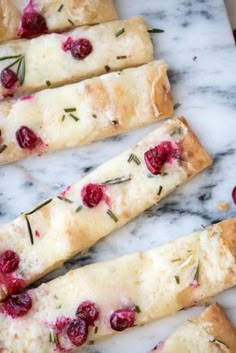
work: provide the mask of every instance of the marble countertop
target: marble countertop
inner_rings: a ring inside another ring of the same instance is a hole
[[[176,113],[184,115],[190,122],[206,148],[215,159],[212,167],[199,175],[165,200],[158,206],[100,242],[87,253],[74,259],[65,265],[58,273],[62,273],[70,268],[153,247],[191,232],[204,226],[222,219],[236,216],[236,208],[231,199],[231,192],[236,182],[235,174],[236,158],[236,141],[235,137],[236,125],[236,82],[236,53],[231,29],[223,0],[167,0],[163,1],[151,0],[147,1],[139,0],[134,1],[116,0],[117,6],[122,19],[142,14],[151,27],[163,28],[165,33],[153,35],[156,57],[166,59],[170,68],[170,79],[172,83],[175,102],[180,102],[181,106]],[[120,152],[143,137],[157,125],[145,128],[81,148],[32,159],[0,168],[0,220],[2,224],[12,219],[24,210],[30,209],[33,205],[58,192],[79,179],[89,171]],[[202,308],[195,308],[180,312],[173,316],[107,339],[93,346],[83,348],[80,352],[101,353],[146,353],[159,341],[163,339],[182,322],[200,312]],[[229,315],[236,324],[236,289],[232,289],[214,298],[226,308]],[[229,212],[220,212],[215,205],[218,201],[230,203]]]

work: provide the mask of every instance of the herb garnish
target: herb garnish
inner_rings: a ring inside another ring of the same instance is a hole
[[[97,325],[94,330],[94,334],[97,334],[98,330],[98,329]]]
[[[25,217],[26,221],[29,234],[31,245],[34,245],[34,241],[32,229],[28,218],[26,214]]]
[[[224,347],[229,348],[225,343],[219,340],[213,339],[214,340],[209,340],[210,343],[215,343],[216,344],[226,346]]]
[[[61,196],[57,196],[58,199],[62,201],[64,201],[71,204],[73,203],[73,201],[67,198]]]
[[[6,144],[2,144],[4,145],[0,146],[0,154],[3,153],[8,146]]]
[[[128,57],[125,55],[120,55],[122,56],[117,56],[118,61],[119,60],[122,59],[126,59]]]
[[[112,218],[114,222],[117,223],[118,221],[118,219],[114,213],[109,209],[108,209],[106,213],[111,217],[111,220]]]
[[[69,117],[70,117],[76,121],[77,123],[80,119],[74,114],[73,113],[77,111],[77,108],[73,107],[69,108],[64,108],[64,112],[67,113],[69,113]],[[62,117],[62,123],[65,119],[66,117],[65,113]]]
[[[139,306],[137,305],[135,305],[135,310],[138,314],[142,312]]]
[[[161,29],[153,28],[154,29],[149,29],[148,32],[151,33],[161,33],[165,32],[165,31]]]
[[[59,342],[58,334],[53,331],[50,331],[49,336],[49,341],[50,343],[54,343],[58,344]]]
[[[130,176],[128,177],[120,177],[113,179],[108,180],[100,184],[105,185],[114,185],[123,183],[131,180],[133,178]]]
[[[174,110],[178,109],[181,105],[180,103],[176,103],[173,108]]]
[[[96,114],[92,114],[92,116],[95,120],[97,117],[97,115]]]
[[[141,162],[137,156],[135,154],[131,153],[128,159],[128,163],[129,163],[133,161],[138,165],[142,164],[141,163]]]
[[[171,263],[182,261],[182,259],[180,258],[176,258],[170,261],[173,262]]]
[[[61,4],[57,11],[57,12],[61,12],[62,8],[63,10],[64,4]]]
[[[76,213],[80,212],[83,208],[84,207],[80,205],[80,207],[79,205],[75,211]]]
[[[69,116],[75,120],[76,122],[80,120],[79,118],[74,115],[75,114],[70,113]]]
[[[104,67],[106,71],[106,72],[110,72],[111,69],[109,65],[105,65]]]
[[[68,19],[68,22],[73,26],[74,26],[74,22],[70,19]]]
[[[77,111],[77,109],[73,107],[74,108],[65,108],[64,111],[66,113],[72,113]]]
[[[120,29],[120,30],[116,32],[115,36],[118,37],[124,33],[125,33],[125,28],[124,28]]]
[[[88,343],[88,345],[94,345],[94,340],[90,340]]]
[[[49,88],[51,86],[51,82],[48,80],[47,79],[46,84]]]
[[[49,199],[47,200],[43,203],[41,204],[31,211],[27,213],[25,213],[26,216],[30,215],[34,213],[50,203],[52,200],[53,199]]]
[[[159,190],[157,194],[159,196],[160,196],[163,189],[163,187],[164,186],[160,185]]]
[[[176,129],[170,133],[170,136],[179,135],[183,132],[182,131],[181,128],[178,128]]]
[[[193,281],[196,281],[198,284],[199,276],[199,261],[197,265],[195,269],[194,267],[194,272],[195,270],[194,274]]]
[[[180,280],[179,276],[175,275],[175,280],[177,284],[180,284]]]
[[[21,54],[13,56],[8,56],[2,57],[1,56],[0,61],[16,59],[10,64],[5,68],[10,68],[16,65],[17,65],[16,72],[16,74],[18,78],[20,86],[22,86],[24,82],[25,78],[25,56]]]

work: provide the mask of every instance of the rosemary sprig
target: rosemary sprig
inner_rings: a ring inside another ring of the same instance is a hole
[[[62,201],[64,201],[71,204],[73,203],[73,201],[67,198],[61,196],[57,196],[58,199]]]
[[[6,67],[6,68],[10,68],[14,66],[16,64],[21,60],[21,57],[16,60],[11,64]]]
[[[114,213],[109,209],[108,209],[106,213],[109,214],[107,215],[111,217],[111,220],[112,218],[115,223],[119,222],[118,221],[118,219]]]
[[[19,55],[11,56],[0,57],[0,61],[2,61],[12,59],[20,58],[22,56],[20,53]]]
[[[180,279],[178,275],[175,275],[175,280],[177,284],[180,284]]]
[[[161,29],[153,28],[154,29],[149,29],[148,32],[151,33],[161,33],[165,32],[165,31]]]
[[[111,69],[109,65],[105,65],[104,67],[107,73],[111,71]]]
[[[17,70],[17,75],[19,78],[19,82],[20,86],[22,86],[25,80],[25,70],[26,72],[25,58],[23,55],[19,63]]]
[[[116,32],[115,36],[118,37],[123,34],[125,33],[125,28],[124,28],[120,29],[120,30]]]
[[[128,163],[129,163],[133,161],[138,165],[142,164],[141,163],[141,162],[137,156],[135,154],[131,153],[128,159]]]
[[[32,215],[34,213],[50,203],[52,200],[53,199],[49,199],[47,200],[43,203],[38,206],[31,211],[27,213],[24,214],[27,216]]]
[[[61,4],[57,11],[57,12],[61,12],[62,8],[63,10],[64,4]]]
[[[2,144],[4,145],[0,146],[0,154],[4,152],[8,146],[6,144]]]
[[[77,108],[73,107],[71,108],[64,108],[64,112],[67,113],[72,113],[77,111]]]
[[[31,245],[34,245],[34,241],[33,234],[32,230],[31,225],[27,216],[26,214],[25,217],[26,221],[29,234]]]
[[[160,196],[162,192],[163,188],[163,187],[164,186],[160,185],[157,195]]]
[[[68,115],[77,122],[80,120],[78,117],[71,113]]]
[[[128,177],[120,177],[113,179],[108,180],[102,183],[102,185],[114,185],[119,184],[130,181],[133,178],[130,176]]]
[[[193,281],[197,281],[195,282],[199,283],[199,261],[197,265],[195,269],[194,267],[194,274]]]
[[[122,56],[117,56],[117,60],[126,59],[128,57],[125,55],[120,55]]]
[[[182,105],[180,103],[176,103],[173,108],[175,110],[176,110]]]

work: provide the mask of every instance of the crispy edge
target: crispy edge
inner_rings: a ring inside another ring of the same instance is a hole
[[[173,100],[170,83],[167,75],[168,65],[162,60],[155,62],[155,70],[156,74],[152,84],[152,91],[151,98],[154,114],[157,119],[161,119],[166,118],[172,116],[174,111],[173,106]]]
[[[230,251],[235,258],[236,260],[236,218],[232,218],[232,219],[225,220],[219,223],[218,224],[218,225],[220,228],[221,233],[221,237],[227,245]]]
[[[4,42],[8,40],[16,38],[16,33],[17,29],[20,19],[20,13],[14,5],[11,0],[1,0],[0,3],[0,43]]]
[[[198,318],[198,322],[209,323],[211,324],[207,330],[209,334],[213,336],[217,340],[225,344],[226,344],[232,353],[236,352],[236,328],[232,324],[222,308],[219,304],[215,303],[207,308]]]
[[[213,160],[209,154],[205,151],[198,138],[193,131],[191,127],[183,116],[177,118],[177,120],[181,121],[185,126],[188,130],[188,134],[187,135],[182,142],[183,156],[183,161],[186,162],[186,167],[188,175],[189,179],[190,178],[200,171],[206,168],[212,164]]]

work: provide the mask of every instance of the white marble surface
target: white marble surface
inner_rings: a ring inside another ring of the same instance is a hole
[[[175,101],[182,104],[176,113],[184,114],[191,123],[204,145],[214,158],[214,164],[212,168],[198,176],[177,192],[169,197],[150,213],[141,216],[97,245],[82,257],[67,264],[63,270],[99,260],[110,258],[142,249],[147,249],[191,232],[200,227],[227,217],[236,216],[236,209],[231,200],[231,191],[236,183],[236,141],[235,137],[236,127],[236,82],[236,52],[229,22],[226,13],[223,0],[146,0],[117,0],[116,3],[122,18],[142,14],[151,26],[164,29],[166,33],[153,35],[157,58],[164,58],[169,63]],[[40,157],[0,168],[0,224],[8,221],[21,212],[30,208],[50,195],[57,193],[67,185],[76,181],[93,168],[120,152],[144,136],[155,127],[150,126],[134,132],[86,147]],[[141,328],[136,328],[87,348],[83,348],[80,352],[101,353],[146,353],[160,340],[165,338],[181,322],[199,312],[202,308],[196,308],[186,311],[182,311],[172,317],[153,323]],[[236,290],[232,289],[214,299],[224,305],[232,319],[236,322]],[[221,212],[215,207],[218,201],[230,202],[231,209],[226,213]]]

